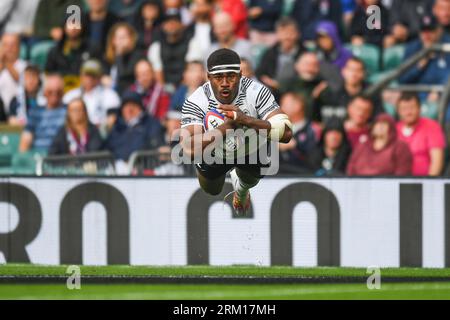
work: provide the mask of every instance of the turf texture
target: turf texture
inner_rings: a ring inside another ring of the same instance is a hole
[[[109,266],[103,267],[81,266],[81,290],[68,290],[65,282],[48,284],[0,284],[0,299],[121,299],[194,300],[201,299],[237,300],[315,299],[450,299],[450,269],[400,268],[391,268],[381,269],[381,290],[369,290],[361,279],[369,277],[365,269],[355,268],[310,268],[242,266],[222,267],[199,266],[193,267],[149,267]],[[217,284],[114,284],[83,284],[83,276],[88,277],[120,276],[125,277],[269,277],[301,277],[324,278],[348,277],[355,277],[355,283],[345,284],[328,283],[306,284],[247,284],[243,285]],[[67,266],[52,266],[18,265],[0,265],[0,278],[13,276],[30,277],[68,277]],[[383,283],[383,278],[404,278],[408,283]],[[427,282],[415,282],[414,278],[428,278]],[[441,278],[439,283],[432,278]],[[441,280],[448,277],[448,282]]]

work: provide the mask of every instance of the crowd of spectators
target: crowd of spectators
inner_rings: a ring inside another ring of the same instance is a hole
[[[185,98],[206,81],[205,62],[209,54],[220,48],[231,48],[241,56],[243,75],[266,85],[273,93],[281,108],[291,118],[295,138],[288,144],[280,146],[281,172],[285,174],[399,176],[439,176],[446,172],[447,144],[444,129],[437,121],[436,112],[427,113],[424,106],[439,101],[442,92],[409,92],[367,95],[369,74],[367,63],[352,53],[351,46],[374,45],[381,51],[400,45],[405,47],[404,61],[418,52],[437,43],[450,43],[450,0],[131,0],[2,0],[0,6],[0,122],[23,128],[19,147],[20,153],[35,150],[52,155],[76,155],[108,149],[117,160],[126,163],[135,150],[170,150],[170,134],[180,127],[181,109]],[[424,57],[397,80],[402,84],[445,85],[450,73],[450,53],[434,53]],[[73,13],[68,7],[76,5],[81,9],[80,23],[74,28]],[[380,15],[370,25],[368,7],[378,5]],[[34,53],[45,44],[50,44],[40,64]],[[395,111],[387,115],[386,100],[395,105]],[[445,119],[450,123],[449,109]]]

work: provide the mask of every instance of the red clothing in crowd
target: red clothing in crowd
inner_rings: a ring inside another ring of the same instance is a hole
[[[353,150],[360,144],[365,143],[369,138],[369,127],[357,131],[355,130],[346,130],[347,138]]]
[[[420,118],[416,126],[411,130],[405,127],[405,123],[399,122],[397,125],[398,138],[408,144],[413,156],[413,165],[412,174],[416,176],[427,176],[428,174],[431,163],[430,152],[433,149],[444,149],[446,145],[445,141],[445,137],[439,123],[433,120],[425,118]]]
[[[224,0],[220,2],[220,9],[229,14],[230,14],[235,26],[235,33],[237,37],[242,38],[248,38],[248,31],[247,8],[242,0]]]
[[[136,84],[134,84],[130,87],[130,91],[139,93],[141,95],[143,104],[146,110],[150,115],[159,120],[164,120],[167,113],[169,109],[170,103],[170,96],[159,83],[155,83],[152,87],[144,92],[141,87]]]
[[[377,117],[376,123],[377,122],[381,121],[389,123],[390,127],[389,137],[389,141],[383,149],[379,150],[375,150],[373,147],[374,140],[370,139],[364,143],[358,145],[352,154],[347,169],[347,174],[351,176],[354,175],[368,176],[383,175],[387,176],[391,175],[402,176],[411,174],[412,164],[412,155],[407,144],[397,138],[395,121],[388,114],[382,114]]]

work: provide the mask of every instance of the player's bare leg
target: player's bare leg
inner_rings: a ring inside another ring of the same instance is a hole
[[[197,174],[199,183],[201,187],[204,191],[210,195],[214,196],[218,195],[222,192],[225,181],[225,175],[222,176],[216,179],[208,179],[203,176],[199,173]]]

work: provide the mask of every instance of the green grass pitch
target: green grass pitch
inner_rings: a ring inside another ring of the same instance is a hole
[[[65,282],[60,284],[0,284],[0,299],[112,299],[203,300],[209,299],[228,300],[243,300],[311,299],[450,299],[450,273],[450,269],[400,268],[381,269],[381,290],[369,290],[365,282],[350,284],[256,284],[237,285],[223,284],[168,284],[164,285],[158,284],[84,284],[81,277],[81,290],[68,290]],[[204,266],[188,267],[146,267],[112,266],[101,267],[87,266],[81,266],[81,276],[235,276],[276,277],[369,277],[365,269],[353,268],[304,268],[282,267],[257,267],[249,266],[215,267]],[[65,266],[8,265],[0,265],[0,276],[67,276]],[[408,277],[408,283],[383,283],[383,277]],[[449,277],[449,282],[435,282],[431,281],[433,277]],[[424,277],[431,278],[429,282],[414,282],[414,277]]]

